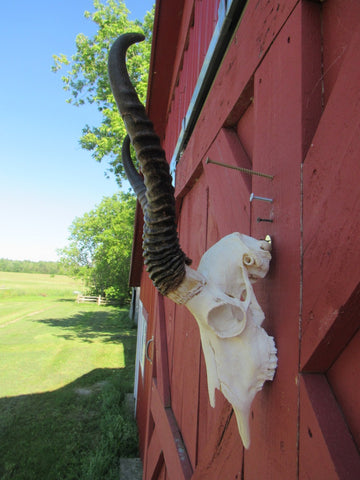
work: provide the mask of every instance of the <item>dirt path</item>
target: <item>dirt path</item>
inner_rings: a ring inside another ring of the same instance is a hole
[[[15,323],[20,320],[24,319],[24,318],[33,316],[39,313],[41,313],[49,309],[50,307],[49,308],[40,310],[39,311],[35,311],[12,320],[1,325],[0,324],[0,328],[4,328],[9,325]]]

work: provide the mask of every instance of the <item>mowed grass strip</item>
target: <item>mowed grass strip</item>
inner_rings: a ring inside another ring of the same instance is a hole
[[[0,476],[1,480],[16,479],[107,479],[118,478],[118,457],[123,456],[137,456],[137,438],[136,425],[124,402],[125,393],[133,390],[136,332],[129,319],[127,310],[114,307],[102,307],[92,304],[76,304],[74,290],[80,288],[73,281],[46,275],[16,274],[11,275],[0,272],[0,287],[7,281],[8,287],[0,290],[0,462]]]
[[[78,281],[65,276],[58,275],[56,276],[41,274],[36,274],[5,272],[0,272],[0,326],[16,320],[26,315],[30,315],[47,307],[47,303],[50,303],[55,300],[64,299],[72,300],[76,298],[76,291],[82,290],[82,284]]]
[[[10,396],[47,391],[57,389],[96,368],[124,368],[126,364],[125,350],[124,345],[135,331],[121,328],[120,316],[126,316],[128,311],[113,307],[99,307],[93,304],[78,304],[73,301],[55,301],[51,303],[45,301],[43,305],[36,303],[32,313],[23,314],[15,321],[3,325],[0,331],[0,368],[1,372],[0,397]]]

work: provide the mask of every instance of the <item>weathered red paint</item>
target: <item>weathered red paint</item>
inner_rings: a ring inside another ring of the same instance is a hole
[[[133,279],[141,278],[141,298],[148,315],[148,340],[154,335],[153,364],[146,362],[144,377],[139,388],[137,413],[145,479],[277,479],[351,479],[360,477],[360,399],[357,387],[360,375],[359,338],[360,274],[360,222],[359,158],[360,146],[360,2],[337,0],[322,3],[303,0],[249,0],[176,171],[176,198],[180,243],[196,268],[203,253],[224,235],[237,230],[261,239],[269,233],[273,241],[273,258],[269,275],[255,286],[256,295],[266,315],[265,328],[275,339],[278,349],[279,365],[274,381],[266,384],[256,398],[251,411],[251,450],[243,451],[231,406],[218,391],[214,410],[209,405],[206,374],[197,325],[187,310],[156,293],[139,261],[140,248],[134,247]],[[180,2],[162,2],[157,2],[154,44],[148,110],[170,161],[217,16],[218,1],[184,0]],[[273,181],[206,163],[207,158],[274,175]],[[273,203],[249,202],[250,192],[275,199]],[[272,219],[273,223],[257,222],[257,217]],[[139,215],[136,232],[139,239],[141,220]],[[164,62],[166,52],[172,57]],[[172,45],[167,39],[171,32]]]
[[[171,76],[162,72],[158,71],[161,65],[165,65],[169,73],[173,71],[177,45],[180,32],[180,22],[178,21],[182,16],[185,0],[178,0],[175,2],[157,1],[155,14],[153,44],[149,76],[149,84],[147,102],[147,111],[152,120],[155,130],[163,141],[167,115],[163,115],[167,108],[168,99],[171,95]]]
[[[358,366],[360,363],[360,333],[359,329],[347,346],[341,353],[331,367],[327,372],[327,378],[338,402],[345,417],[351,433],[355,441],[358,448],[360,448],[360,418],[358,414],[360,407],[360,390],[358,387],[360,380],[360,374]]]
[[[270,274],[255,290],[266,315],[266,330],[275,337],[278,350],[278,367],[274,382],[266,386],[256,399],[253,406],[252,447],[245,455],[245,478],[266,478],[270,470],[274,478],[297,478],[297,419],[298,387],[296,382],[298,374],[298,327],[300,296],[300,231],[299,227],[302,149],[302,132],[301,125],[302,103],[301,62],[294,60],[301,58],[302,36],[301,26],[302,9],[299,4],[277,36],[254,76],[254,133],[253,170],[274,174],[274,180],[253,176],[252,187],[254,192],[274,200],[272,204],[253,202],[251,212],[251,235],[257,238],[263,238],[269,233],[274,242],[273,259]],[[274,219],[272,224],[258,223],[258,217]],[[257,460],[259,451],[263,451],[261,463]]]
[[[306,374],[301,378],[300,399],[300,448],[299,479],[315,478],[351,480],[360,477],[360,464],[359,453],[347,428],[336,400],[324,376],[319,374]]]
[[[345,56],[342,66],[328,101],[304,164],[304,314],[302,364],[306,366],[326,333],[330,332],[331,328],[335,324],[341,308],[347,301],[359,283],[358,272],[352,265],[358,265],[360,258],[360,251],[353,246],[359,235],[360,223],[353,220],[359,218],[359,186],[360,166],[358,160],[358,154],[360,146],[360,133],[359,129],[360,107],[359,102],[354,100],[358,97],[360,76],[358,47],[360,39],[360,29],[354,32]],[[333,138],[337,142],[328,142]]]
[[[201,0],[189,1],[185,2],[183,21],[181,26],[179,42],[175,66],[172,79],[172,90],[173,94],[169,99],[169,106],[168,121],[172,126],[171,130],[167,129],[165,141],[164,145],[167,150],[174,150],[176,145],[177,139],[182,127],[182,123],[185,116],[209,45],[217,20],[217,9],[219,4],[219,0],[207,0],[206,2]]]

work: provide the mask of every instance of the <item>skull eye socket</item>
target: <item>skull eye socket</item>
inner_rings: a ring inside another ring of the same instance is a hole
[[[211,309],[208,314],[207,321],[208,324],[220,338],[228,338],[236,336],[242,333],[246,325],[246,312],[241,305],[236,305],[227,303],[218,305]]]
[[[246,253],[243,257],[243,261],[244,265],[249,266],[253,265],[255,262],[254,258],[247,254]]]

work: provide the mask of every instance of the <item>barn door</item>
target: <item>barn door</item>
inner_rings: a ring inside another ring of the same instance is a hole
[[[358,241],[360,232],[360,58],[360,3],[335,1],[324,4],[322,13],[324,63],[323,82],[323,97],[324,109],[317,129],[304,162],[303,175],[303,311],[301,349],[300,418],[300,478],[352,479],[360,478],[360,387],[360,246]]]
[[[168,305],[169,313],[175,307],[161,295],[157,292],[156,296],[154,317],[156,321],[155,332],[155,343],[153,353],[153,373],[151,384],[150,402],[147,423],[147,434],[144,461],[144,473],[143,478],[147,480],[154,479],[162,479],[187,480],[192,477],[192,467],[171,405],[170,386],[167,328],[165,318],[165,301]]]
[[[157,295],[155,305],[155,347],[144,468],[144,479],[266,479],[287,480],[300,479],[323,480],[360,478],[360,313],[360,48],[360,1],[330,0],[321,4],[304,0],[297,2],[250,2],[226,56],[177,170],[177,193],[184,201],[180,217],[180,237],[183,248],[197,262],[203,252],[224,235],[238,230],[260,239],[270,233],[274,242],[272,266],[268,277],[256,285],[256,295],[266,315],[265,328],[275,338],[278,349],[279,366],[273,383],[266,384],[254,401],[251,414],[251,448],[244,452],[230,405],[217,393],[215,411],[208,404],[206,376],[195,320],[164,298]],[[237,164],[274,176],[272,181],[264,177],[249,177],[206,163],[206,158]],[[273,199],[272,203],[248,201],[250,192]]]
[[[252,207],[251,231],[254,236],[267,232],[274,237],[274,261],[260,305],[264,305],[269,323],[268,331],[274,334],[279,349],[279,365],[275,380],[269,390],[261,393],[254,404],[253,444],[244,461],[244,478],[311,479],[360,479],[360,331],[360,243],[360,161],[360,2],[335,0],[320,4],[304,1],[298,4],[276,38],[254,76],[255,132],[253,160],[253,169],[274,174],[273,182],[268,184],[254,177],[252,184],[254,193],[275,199],[271,207],[260,201]],[[256,222],[260,219],[272,219],[274,223]],[[257,459],[261,450],[262,460]]]

